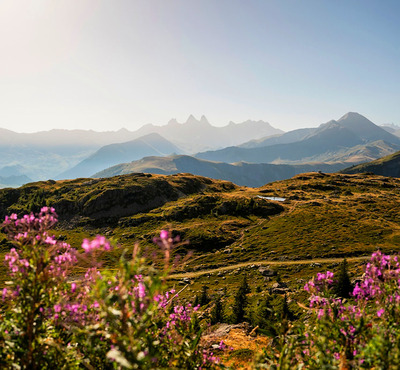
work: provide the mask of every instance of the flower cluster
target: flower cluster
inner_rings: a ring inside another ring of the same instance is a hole
[[[3,227],[14,247],[4,257],[12,279],[1,291],[2,309],[0,313],[0,362],[4,368],[106,368],[110,367],[147,369],[156,368],[215,368],[219,359],[199,346],[199,329],[196,316],[197,307],[179,302],[178,294],[173,290],[166,290],[165,279],[169,271],[168,264],[171,251],[178,238],[171,238],[168,232],[163,230],[155,242],[162,247],[166,260],[164,272],[155,270],[142,258],[136,247],[132,260],[127,261],[123,254],[117,271],[112,273],[103,269],[96,259],[100,253],[106,253],[114,248],[105,237],[97,235],[93,240],[84,239],[82,243],[83,253],[79,252],[68,244],[48,234],[58,220],[54,208],[43,207],[38,215],[31,214],[18,218],[16,214],[6,217]],[[71,273],[81,260],[92,264],[77,276]]]
[[[356,284],[349,300],[334,295],[333,285],[337,284],[332,273],[319,274],[305,285],[304,289],[310,294],[310,301],[309,308],[311,315],[307,323],[300,328],[300,333],[292,338],[290,344],[280,356],[280,363],[286,363],[287,366],[309,368],[396,368],[400,367],[400,328],[398,324],[400,317],[400,268],[399,257],[386,255],[378,251],[373,253],[370,260],[366,265],[364,274],[361,281]]]
[[[87,253],[90,253],[97,250],[108,251],[112,249],[111,245],[104,236],[97,235],[95,239],[92,240],[86,239],[83,240],[82,245],[83,250]]]

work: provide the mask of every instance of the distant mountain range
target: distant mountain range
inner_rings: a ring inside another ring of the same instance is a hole
[[[296,130],[277,137],[254,141],[239,146],[199,153],[195,156],[202,159],[232,163],[240,161],[255,163],[281,163],[332,162],[344,161],[351,162],[360,162],[378,158],[384,155],[400,150],[400,138],[373,123],[358,113],[348,113],[337,121],[333,120],[321,125],[315,129],[308,129]]]
[[[72,168],[58,175],[57,178],[62,179],[72,179],[80,177],[87,177],[98,171],[129,160],[134,160],[149,156],[155,155],[162,156],[175,153],[181,153],[182,150],[158,134],[152,133],[137,139],[123,143],[106,145],[102,147],[93,154]]]
[[[186,122],[182,124],[173,119],[165,126],[146,125],[135,131],[130,131],[123,129],[117,131],[99,132],[88,130],[53,130],[34,133],[18,133],[4,129],[0,129],[0,168],[4,166],[21,166],[25,168],[24,174],[35,180],[52,178],[64,173],[92,155],[102,147],[112,144],[126,143],[152,133],[157,133],[179,148],[178,153],[194,153],[202,150],[222,148],[228,145],[237,145],[252,139],[256,139],[270,135],[279,134],[283,131],[271,127],[268,123],[261,121],[248,121],[238,124],[231,122],[225,127],[213,127],[204,116],[198,121],[191,115]],[[130,158],[121,158],[122,162],[131,161],[138,157],[134,156]],[[146,155],[160,155],[156,151],[146,153]],[[109,164],[105,163],[99,170],[104,168]],[[94,172],[88,172],[87,176]],[[11,175],[19,175],[18,172]]]
[[[18,187],[27,183],[32,182],[32,179],[31,179],[25,175],[13,175],[9,176],[0,176],[0,188],[13,187]]]
[[[50,178],[55,176],[59,173],[72,167],[102,146],[110,143],[127,141],[127,130],[121,130],[114,132],[99,132],[83,130],[53,130],[34,133],[18,133],[8,130],[0,129],[0,167],[5,166],[10,167],[10,175],[16,176],[21,174],[20,168],[23,168],[23,174],[28,176],[36,180]]]
[[[392,123],[388,124],[384,124],[379,126],[381,127],[387,131],[395,135],[400,137],[400,126],[396,125]]]
[[[129,163],[123,163],[109,168],[95,174],[91,177],[98,178],[109,177],[132,173],[140,173],[165,174],[188,173],[220,180],[225,180],[230,181],[238,185],[257,187],[273,181],[288,179],[299,173],[315,171],[331,172],[335,172],[347,166],[347,163],[340,163],[332,164],[318,163],[299,165],[250,164],[241,162],[233,164],[218,162],[213,162],[199,159],[185,155],[175,155],[164,157],[148,157]]]
[[[4,178],[12,176],[26,176],[25,181],[53,178],[62,179],[68,178],[87,177],[113,166],[139,160],[144,157],[159,157],[174,154],[195,154],[196,158],[206,161],[198,161],[188,156],[157,160],[158,165],[152,169],[149,159],[142,167],[149,171],[167,171],[158,173],[175,173],[179,171],[191,172],[196,174],[229,180],[241,184],[257,186],[266,182],[289,177],[302,171],[317,169],[324,171],[336,171],[347,165],[370,161],[393,153],[400,150],[400,137],[396,136],[398,126],[390,125],[380,127],[358,113],[349,112],[338,120],[332,120],[315,128],[306,128],[294,130],[286,133],[271,126],[266,122],[249,120],[238,124],[231,122],[225,127],[213,127],[203,115],[199,121],[191,115],[185,123],[179,123],[174,119],[164,126],[146,125],[133,132],[123,129],[113,132],[100,132],[80,130],[54,130],[29,134],[19,134],[8,130],[0,129],[0,175]],[[129,171],[139,171],[136,162]],[[265,164],[256,168],[248,164]],[[282,167],[275,167],[271,165],[287,165]],[[204,151],[206,147],[214,150]],[[172,172],[168,172],[167,168],[172,168]],[[327,167],[321,163],[328,163]]]
[[[231,121],[227,126],[219,127],[212,126],[204,115],[198,121],[192,114],[185,123],[180,123],[175,119],[170,120],[167,125],[163,126],[146,125],[135,132],[141,136],[153,132],[159,134],[191,154],[210,148],[223,148],[229,146],[241,144],[250,140],[283,133],[283,131],[272,127],[269,123],[262,121],[255,121],[249,120],[237,124]]]

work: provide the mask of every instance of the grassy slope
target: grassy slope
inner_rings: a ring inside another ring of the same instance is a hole
[[[362,175],[336,175],[311,173],[297,176],[292,179],[268,184],[261,188],[237,187],[229,183],[188,175],[163,176],[159,175],[137,176],[130,175],[92,181],[84,180],[34,183],[18,189],[3,189],[0,193],[0,208],[2,215],[15,211],[22,213],[43,204],[54,205],[60,214],[61,221],[56,234],[60,234],[76,248],[83,237],[93,236],[99,233],[115,238],[123,246],[131,247],[138,240],[144,248],[154,249],[151,240],[161,229],[166,228],[191,243],[177,248],[177,253],[184,254],[191,249],[195,255],[186,263],[184,270],[189,271],[213,268],[248,261],[271,260],[288,260],[366,255],[377,248],[387,251],[398,250],[400,246],[400,227],[397,221],[400,214],[400,181],[376,176]],[[257,196],[280,196],[288,199],[283,204],[258,198]],[[108,266],[112,266],[120,251],[106,261]],[[158,202],[154,202],[156,195],[160,198]],[[3,242],[3,251],[8,248]],[[147,207],[149,203],[153,202],[153,206]]]
[[[379,175],[398,177],[400,176],[400,152],[396,152],[396,153],[388,155],[373,161],[365,163],[362,163],[358,165],[347,168],[341,171],[342,173],[351,174],[370,172]]]
[[[333,258],[368,256],[377,247],[388,253],[400,250],[400,179],[363,174],[351,175],[308,173],[296,176],[292,179],[268,184],[260,188],[238,187],[230,183],[189,175],[162,176],[158,175],[129,175],[99,180],[78,179],[73,181],[41,182],[27,185],[18,189],[0,189],[0,211],[2,216],[13,211],[24,212],[45,203],[56,206],[62,221],[54,232],[79,249],[82,238],[104,233],[122,245],[104,257],[104,265],[110,268],[114,267],[124,248],[132,249],[137,240],[151,258],[157,249],[151,239],[165,228],[191,242],[177,247],[175,253],[183,256],[191,249],[193,256],[175,270],[176,274],[187,273],[172,278],[169,283],[185,290],[181,293],[184,298],[192,300],[204,284],[209,285],[209,295],[222,294],[227,311],[232,303],[232,296],[245,273],[252,289],[249,299],[254,303],[271,288],[276,279],[267,279],[259,273],[258,266],[262,264],[277,270],[281,279],[286,282],[291,290],[288,295],[289,305],[294,312],[301,312],[295,301],[306,299],[301,289],[306,280],[317,272],[337,269],[338,261]],[[352,278],[360,275],[365,261],[355,258],[349,261]],[[285,197],[284,203],[260,199],[259,195]],[[0,260],[9,247],[0,234]],[[0,282],[8,279],[3,266],[0,271]],[[190,285],[182,284],[182,277],[190,277]],[[158,203],[153,200],[158,197]]]

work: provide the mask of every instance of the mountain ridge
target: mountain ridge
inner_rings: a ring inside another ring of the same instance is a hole
[[[256,163],[273,163],[278,160],[281,163],[294,163],[316,161],[335,161],[335,152],[342,152],[346,148],[350,149],[362,145],[370,145],[374,142],[383,142],[388,143],[382,152],[393,152],[400,149],[400,138],[390,133],[376,125],[360,114],[349,112],[337,121],[333,120],[321,125],[315,129],[302,129],[302,131],[295,130],[294,139],[298,138],[301,140],[285,142],[284,139],[290,136],[290,132],[282,135],[280,137],[267,139],[263,141],[266,146],[261,146],[262,142],[254,147],[251,145],[233,146],[215,151],[210,151],[197,153],[195,157],[208,160],[221,161],[229,163],[244,161]],[[357,161],[363,161],[362,157]],[[348,161],[353,161],[350,157]],[[275,140],[276,144],[272,144]]]
[[[370,162],[363,163],[346,168],[340,171],[340,173],[349,174],[367,173],[372,173],[376,175],[391,177],[400,177],[400,151],[398,151],[392,154],[391,154]]]
[[[88,177],[93,173],[106,168],[110,167],[119,163],[141,158],[150,155],[164,155],[182,152],[181,149],[170,142],[157,133],[150,133],[139,138],[122,143],[110,144],[102,147],[90,156],[82,161],[72,168],[58,175],[57,179],[75,178],[82,177]]]
[[[221,162],[214,162],[200,159],[186,155],[173,155],[175,156],[158,157],[154,156],[150,157],[146,157],[136,161],[128,163],[122,163],[104,170],[92,175],[93,178],[102,178],[128,174],[133,173],[147,173],[169,175],[181,173],[191,173],[194,175],[203,176],[219,180],[223,180],[232,182],[240,186],[258,187],[270,182],[288,179],[299,173],[314,171],[335,172],[347,166],[346,163],[329,164],[321,163],[317,163],[300,165],[258,164],[241,162],[232,164]]]

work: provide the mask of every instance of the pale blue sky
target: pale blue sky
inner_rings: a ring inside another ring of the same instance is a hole
[[[123,127],[133,130],[147,123],[164,124],[172,117],[184,122],[189,114],[206,115],[212,124],[225,125],[231,120],[238,122],[250,119],[269,121],[273,126],[286,130],[316,125],[341,116],[349,111],[357,111],[378,124],[393,122],[400,125],[400,2],[396,0],[145,0],[18,0],[1,0],[0,6],[0,127],[22,132],[29,132],[54,128],[83,128],[99,130],[114,130]]]

